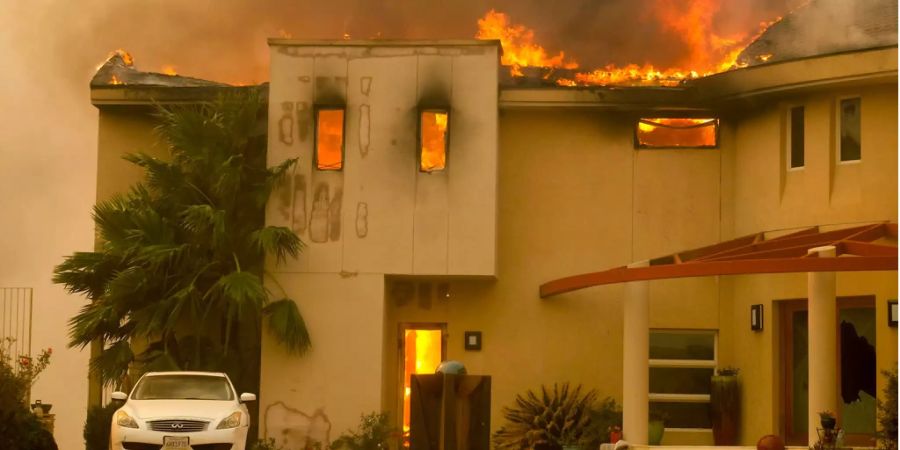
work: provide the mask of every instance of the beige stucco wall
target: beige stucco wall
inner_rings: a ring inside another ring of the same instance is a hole
[[[414,301],[398,308],[388,294],[386,323],[385,406],[396,418],[399,400],[397,323],[447,323],[447,358],[463,361],[470,373],[492,375],[492,429],[502,426],[502,407],[512,404],[516,394],[555,383],[572,382],[622,401],[622,285],[601,286],[542,301],[538,295],[538,284],[555,278],[612,267],[705,243],[710,235],[718,237],[719,197],[719,150],[672,150],[634,151],[631,119],[612,113],[534,110],[502,112],[500,123],[499,265],[496,282],[453,280],[450,300],[436,299],[427,310]],[[651,326],[661,328],[717,329],[719,321],[716,279],[692,279],[651,283]],[[483,331],[483,350],[464,351],[463,332]],[[691,442],[711,443],[708,433],[698,433]],[[671,433],[666,442],[682,442],[685,436]]]
[[[723,237],[727,239],[767,230],[793,229],[826,224],[826,230],[851,224],[882,221],[897,221],[897,89],[895,85],[876,85],[791,96],[747,111],[732,121],[734,133],[733,145],[723,146],[723,174],[722,189],[725,193],[722,224]],[[780,343],[777,300],[807,298],[807,274],[782,274],[721,277],[722,327],[720,333],[721,363],[740,367],[745,399],[741,442],[749,446],[765,434],[782,432]],[[897,329],[887,326],[887,300],[897,298],[897,272],[838,273],[837,296],[875,296],[877,365],[879,370],[897,367]],[[836,103],[845,96],[860,96],[862,100],[862,158],[860,162],[838,163],[835,155]],[[787,170],[784,136],[785,116],[788,107],[805,106],[806,166],[799,170]],[[763,332],[751,332],[749,325],[749,311],[752,304],[764,304],[766,323]],[[878,395],[884,384],[883,376],[878,375]]]

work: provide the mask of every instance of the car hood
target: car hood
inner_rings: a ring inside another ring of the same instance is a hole
[[[150,420],[167,418],[204,419],[214,420],[222,418],[241,408],[238,403],[234,401],[190,400],[129,400],[125,406],[133,412],[135,417],[142,420]]]

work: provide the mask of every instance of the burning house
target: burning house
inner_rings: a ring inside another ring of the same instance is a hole
[[[727,71],[711,61],[708,72],[672,71],[642,67],[583,70],[563,54],[530,56],[508,46],[508,35],[479,34],[496,40],[388,41],[270,39],[271,69],[268,90],[268,162],[299,158],[295,171],[268,204],[267,223],[289,227],[308,244],[300,257],[270,268],[278,283],[297,302],[310,328],[315,350],[303,358],[291,357],[263,335],[259,433],[295,448],[331,440],[356,423],[361,413],[384,410],[398,428],[408,426],[410,374],[431,372],[440,360],[461,360],[471,373],[493,377],[491,429],[502,426],[502,409],[524,391],[559,382],[579,383],[623,403],[625,440],[647,445],[647,413],[668,413],[663,445],[712,445],[709,378],[718,367],[739,367],[743,401],[738,444],[751,445],[765,434],[779,434],[796,446],[814,442],[819,411],[835,410],[849,445],[870,446],[876,430],[875,404],[884,382],[878,372],[897,367],[897,317],[888,309],[897,292],[897,3],[867,1],[861,13],[846,16],[846,37],[836,23],[825,41],[817,38],[814,17],[818,1],[770,26],[748,46],[722,49],[731,62]],[[125,189],[138,175],[119,155],[138,146],[166,154],[152,139],[154,102],[198,102],[228,88],[213,82],[136,71],[129,58],[116,54],[101,68],[91,85],[92,101],[100,111],[98,199]],[[486,26],[512,26],[489,13]]]

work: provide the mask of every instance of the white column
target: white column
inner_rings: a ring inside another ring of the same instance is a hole
[[[633,445],[646,445],[648,441],[649,377],[649,281],[644,281],[626,282],[624,303],[623,370],[623,438]],[[649,266],[648,261],[630,264],[629,268]]]
[[[813,445],[818,439],[817,428],[821,427],[818,412],[826,410],[837,413],[837,325],[836,276],[834,272],[808,272],[808,279],[808,426],[809,446]],[[808,254],[817,254],[821,258],[836,257],[836,250],[834,245],[809,249]]]

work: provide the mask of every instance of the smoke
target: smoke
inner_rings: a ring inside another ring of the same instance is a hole
[[[0,286],[30,286],[35,288],[35,348],[54,347],[54,360],[35,388],[35,397],[57,403],[56,435],[63,449],[79,446],[84,410],[87,354],[65,349],[66,320],[77,312],[83,300],[65,294],[61,288],[50,283],[51,270],[65,255],[93,248],[93,237],[90,210],[95,198],[97,154],[97,110],[90,105],[88,81],[112,49],[122,48],[132,52],[139,70],[162,71],[164,66],[172,66],[180,74],[227,82],[260,82],[268,79],[268,50],[265,38],[289,34],[296,38],[340,39],[346,32],[353,38],[472,38],[476,32],[476,20],[491,8],[508,13],[513,20],[535,29],[536,40],[554,54],[562,50],[581,62],[582,67],[651,62],[661,67],[683,61],[688,51],[685,42],[672,30],[661,27],[653,12],[659,0],[493,0],[267,0],[115,0],[8,0],[0,2],[0,52],[3,74],[0,93],[0,208],[4,213],[0,229]],[[755,30],[759,22],[783,13],[792,0],[722,1],[712,20],[716,33],[723,36]]]

